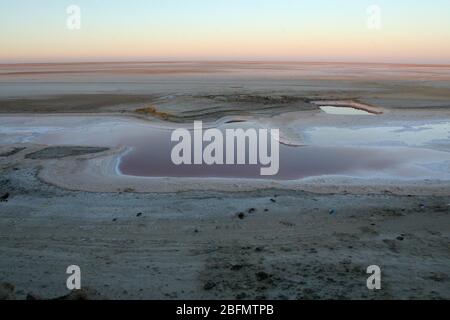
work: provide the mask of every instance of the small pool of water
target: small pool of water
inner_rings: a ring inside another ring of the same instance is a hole
[[[321,110],[328,114],[335,115],[374,115],[374,114],[364,110],[358,109],[351,107],[347,107],[327,106],[320,106]]]
[[[118,159],[117,168],[119,174],[144,177],[208,177],[288,180],[327,175],[340,175],[365,178],[378,177],[382,178],[429,179],[450,179],[450,152],[438,151],[427,149],[422,145],[408,146],[374,145],[388,139],[399,139],[414,138],[415,142],[427,143],[432,138],[448,139],[449,126],[443,123],[428,126],[411,126],[406,128],[368,128],[355,130],[350,128],[313,128],[305,133],[311,145],[297,147],[280,144],[279,171],[276,176],[260,176],[261,165],[176,165],[171,162],[171,149],[178,143],[170,141],[172,130],[152,126],[145,122],[134,119],[105,117],[73,117],[18,117],[0,118],[0,144],[5,145],[22,142],[57,145],[125,147],[129,150]],[[355,136],[359,138],[363,137],[375,146],[359,145],[349,139]],[[247,128],[251,124],[236,123],[226,127]],[[336,139],[347,140],[348,145],[340,145]]]
[[[440,152],[429,150],[409,148],[390,148],[315,146],[305,146],[295,147],[280,144],[279,161],[279,173],[273,176],[260,176],[261,165],[174,165],[171,160],[171,150],[176,143],[170,141],[170,132],[163,130],[153,132],[151,136],[136,136],[127,138],[127,144],[133,146],[131,151],[124,155],[118,165],[118,169],[123,175],[154,177],[204,177],[270,179],[279,180],[293,180],[310,177],[328,175],[369,176],[393,176],[409,178],[432,177],[430,176],[441,177],[439,172],[435,173],[425,167],[415,164],[414,162],[443,160],[450,161],[450,153]]]

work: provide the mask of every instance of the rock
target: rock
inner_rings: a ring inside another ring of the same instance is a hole
[[[113,218],[112,221],[115,222],[119,219],[116,218]]]
[[[273,203],[276,203],[276,200],[272,198],[269,200]]]
[[[268,212],[270,210],[266,208],[265,210],[264,208],[264,212]]]
[[[0,284],[0,300],[15,300],[15,296],[14,294],[15,288],[12,284],[4,282]]]
[[[83,288],[83,289],[71,291],[68,295],[62,296],[51,300],[104,300],[105,298],[99,294],[96,290],[88,288]]]
[[[400,241],[403,241],[404,239],[404,237],[402,236],[398,236],[396,239]]]
[[[335,210],[334,209],[330,209],[329,212],[330,216],[331,215],[335,214]]]
[[[259,281],[263,281],[269,278],[270,276],[269,274],[263,271],[261,271],[256,273],[256,279]]]
[[[203,288],[205,289],[203,290],[210,290],[214,288],[215,286],[216,288],[216,283],[213,282],[213,281],[210,281],[206,282]]]
[[[139,213],[137,213],[136,217],[140,217],[144,214],[141,212]]]
[[[236,264],[236,265],[231,266],[230,270],[235,271],[241,270],[243,267],[244,266],[240,264]]]
[[[252,213],[256,212],[256,209],[254,208],[250,208],[248,211],[248,213]]]
[[[236,295],[236,299],[238,300],[241,300],[246,299],[247,296],[246,293],[240,293]]]
[[[243,212],[239,212],[241,213],[238,213],[238,218],[242,220],[243,219],[245,218],[245,214]]]
[[[6,193],[1,196],[0,197],[0,202],[4,202],[8,201],[8,199],[10,196],[10,194],[8,193]]]
[[[26,296],[26,300],[30,301],[43,300],[41,297],[33,293],[28,293]]]

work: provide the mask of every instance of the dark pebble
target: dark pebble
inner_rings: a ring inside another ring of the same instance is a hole
[[[0,202],[6,202],[10,196],[10,194],[8,193],[3,194],[5,195],[0,196]]]
[[[263,281],[269,278],[271,276],[267,273],[262,271],[256,273],[256,277],[258,281]]]
[[[204,290],[209,290],[213,289],[216,285],[217,284],[211,281],[207,281],[209,282],[206,282],[204,286]]]
[[[231,266],[230,270],[235,271],[241,270],[243,267],[243,265],[238,264],[236,265]]]
[[[238,300],[242,300],[246,298],[248,296],[244,293],[238,293],[240,294],[236,295],[236,299]]]

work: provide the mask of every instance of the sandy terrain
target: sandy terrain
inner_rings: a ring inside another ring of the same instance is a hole
[[[324,176],[298,181],[233,181],[221,179],[135,178],[114,175],[116,156],[124,150],[114,145],[80,143],[72,133],[73,143],[42,143],[34,132],[27,133],[32,139],[22,143],[8,129],[17,127],[14,121],[0,129],[0,298],[53,298],[67,295],[65,268],[73,264],[81,266],[83,287],[87,287],[90,298],[132,299],[450,299],[450,182],[444,177],[449,168],[448,162],[431,168],[443,172],[440,179],[357,178]],[[36,113],[35,131],[41,117],[47,118],[49,113],[92,117],[86,123],[96,122],[96,117],[114,117],[160,126],[176,127],[202,119],[212,126],[228,121],[249,119],[265,126],[282,128],[282,142],[297,144],[321,144],[320,132],[334,128],[357,130],[387,126],[406,126],[395,131],[403,145],[441,152],[450,152],[450,135],[445,127],[450,118],[450,67],[444,66],[313,64],[263,64],[215,63],[174,65],[161,62],[158,66],[135,64],[108,65],[28,65],[0,66],[0,103],[1,121],[10,121],[12,115]],[[350,100],[383,110],[381,115],[350,118],[325,115],[311,102],[318,100]],[[382,270],[382,291],[369,291],[366,286],[366,267],[378,264]],[[425,126],[435,124],[437,137],[424,136]],[[355,131],[353,143],[360,144],[364,131]],[[135,112],[151,106],[150,112]]]

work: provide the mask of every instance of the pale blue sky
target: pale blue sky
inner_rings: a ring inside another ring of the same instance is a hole
[[[444,63],[450,63],[450,0],[397,0],[393,1],[341,0],[274,0],[270,1],[258,0],[72,0],[0,0],[0,38],[2,45],[0,61],[19,60],[99,59],[156,58],[280,58],[302,60],[366,60]],[[69,31],[66,27],[66,6],[76,4],[81,8],[82,28],[78,31]],[[382,29],[378,31],[368,30],[366,26],[367,17],[366,8],[375,3],[382,9]]]

